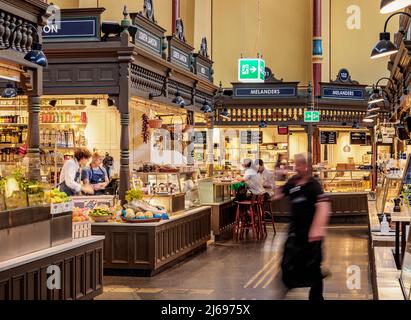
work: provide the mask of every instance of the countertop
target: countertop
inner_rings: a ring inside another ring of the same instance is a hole
[[[94,243],[105,239],[105,236],[92,236],[90,237],[77,239],[73,239],[72,242],[53,247],[25,255],[5,261],[0,262],[0,272],[15,268],[28,263],[45,258],[70,250],[86,245]]]
[[[99,222],[101,223],[96,222],[92,223],[92,225],[101,226],[116,226],[121,227],[125,226],[140,227],[151,227],[160,226],[164,224],[184,218],[191,215],[198,214],[196,213],[212,208],[209,206],[200,206],[200,207],[185,211],[182,212],[173,216],[171,216],[169,220],[162,220],[158,222],[144,223],[128,223],[106,222]]]

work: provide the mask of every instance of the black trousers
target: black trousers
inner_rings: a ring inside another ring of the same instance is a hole
[[[323,293],[323,280],[321,279],[313,284],[310,289],[309,296],[309,300],[316,301],[320,301],[324,300]]]

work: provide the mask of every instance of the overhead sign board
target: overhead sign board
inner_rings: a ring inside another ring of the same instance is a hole
[[[297,93],[295,86],[283,86],[279,87],[252,87],[248,88],[244,87],[235,88],[234,93],[236,98],[272,98],[291,97],[295,97]]]
[[[263,135],[262,131],[241,131],[240,136],[240,143],[243,144],[259,144],[263,143]]]
[[[84,41],[99,40],[100,36],[100,28],[96,17],[83,17],[81,18],[67,18],[60,21],[60,28],[58,28],[54,25],[48,26],[43,29],[42,37],[47,41],[65,41],[69,40]]]
[[[364,100],[364,90],[360,89],[356,89],[337,87],[322,87],[322,97],[325,98],[331,99],[352,100]]]
[[[265,82],[265,61],[261,59],[255,59],[249,58],[251,59],[238,59],[238,81],[245,83],[261,83]]]

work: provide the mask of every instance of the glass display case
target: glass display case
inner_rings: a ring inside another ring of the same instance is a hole
[[[319,179],[322,185],[325,192],[364,192],[371,191],[371,170],[362,169],[342,170],[333,170],[321,169],[313,172]]]
[[[403,261],[400,277],[400,282],[403,293],[406,300],[410,300],[411,298],[411,244],[410,233],[409,233],[405,251]]]
[[[141,189],[144,193],[143,199],[151,205],[162,206],[170,214],[185,210],[185,194],[183,191],[181,182],[182,178],[180,172],[135,172],[131,181],[133,189]]]
[[[205,205],[206,204],[210,204],[221,203],[226,201],[231,200],[231,187],[233,184],[232,180],[222,179],[210,178],[199,180],[198,185],[199,193],[199,197],[201,204]]]
[[[402,178],[399,176],[394,176],[384,175],[382,181],[382,185],[377,187],[376,193],[377,197],[376,205],[377,207],[377,212],[381,214],[385,212],[389,212],[391,207],[393,207],[393,203],[392,200],[400,194],[402,186]]]

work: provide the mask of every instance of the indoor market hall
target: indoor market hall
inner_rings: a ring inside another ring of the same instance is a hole
[[[85,301],[88,311],[105,313],[105,309],[146,311],[157,319],[243,316],[248,319],[262,318],[260,313],[287,306],[288,316],[303,308],[293,308],[290,300],[314,309],[319,301],[344,301],[344,312],[352,311],[348,301],[372,304],[367,310],[378,313],[383,300],[407,301],[411,296],[411,98],[411,0],[52,0],[0,0],[0,303],[14,312],[32,311],[36,304],[16,309],[10,301]]]

